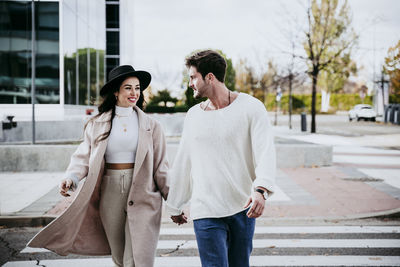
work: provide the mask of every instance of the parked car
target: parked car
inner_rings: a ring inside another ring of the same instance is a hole
[[[357,104],[359,105],[355,105],[349,112],[349,121],[351,121],[354,119],[356,119],[358,121],[362,120],[360,119],[375,121],[376,119],[376,113],[371,105],[365,104]]]

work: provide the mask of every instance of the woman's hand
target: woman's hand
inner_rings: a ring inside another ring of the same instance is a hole
[[[73,182],[71,179],[67,178],[67,179],[62,180],[59,186],[60,192],[61,195],[65,197],[69,197],[71,195],[67,193],[72,188]]]
[[[180,215],[175,216],[171,216],[172,221],[177,224],[180,225],[186,223],[187,223],[187,218],[185,214],[184,213],[183,211]]]

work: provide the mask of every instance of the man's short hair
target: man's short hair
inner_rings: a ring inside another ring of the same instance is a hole
[[[208,73],[212,73],[220,82],[224,82],[227,64],[225,60],[218,52],[211,50],[205,50],[203,51],[197,52],[186,58],[186,63],[185,63],[188,68],[191,66],[196,67],[197,71],[203,76],[203,80]]]

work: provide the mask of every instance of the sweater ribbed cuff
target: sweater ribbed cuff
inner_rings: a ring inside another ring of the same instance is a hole
[[[166,202],[166,210],[170,216],[178,216],[182,214],[182,210],[179,209],[171,206],[167,203],[169,202]]]
[[[257,178],[253,183],[253,187],[254,189],[258,187],[262,187],[268,190],[269,192],[269,196],[271,196],[274,192],[275,191],[274,187],[274,183],[270,182],[269,180]]]

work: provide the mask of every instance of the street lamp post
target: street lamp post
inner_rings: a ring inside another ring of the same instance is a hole
[[[277,120],[278,114],[280,110],[280,103],[282,95],[282,91],[280,87],[281,86],[278,86],[276,94],[276,106],[275,119],[274,123],[275,127],[277,124]]]
[[[31,92],[32,112],[32,144],[35,144],[35,70],[36,66],[35,61],[35,13],[35,5],[34,0],[32,0],[31,3],[31,22],[32,26],[31,47]]]

